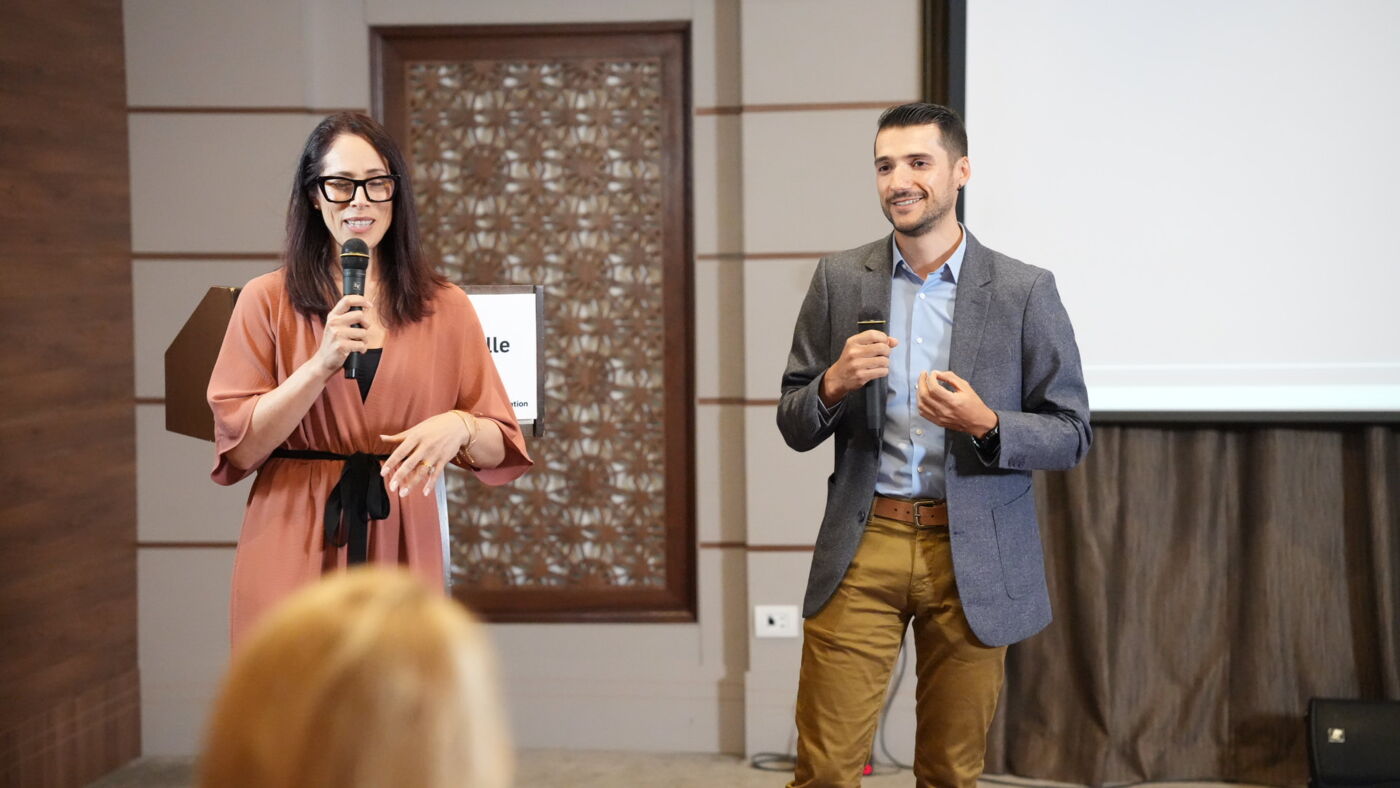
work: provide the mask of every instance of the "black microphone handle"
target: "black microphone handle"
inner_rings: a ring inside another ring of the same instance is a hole
[[[364,269],[345,268],[343,272],[343,289],[345,294],[363,295],[364,289]],[[349,379],[358,379],[361,353],[352,351],[348,355],[344,363],[344,378]],[[360,307],[351,307],[350,311],[362,311]]]
[[[359,367],[361,354],[357,351],[353,351],[348,354],[343,366],[345,379],[358,379],[359,375]],[[352,309],[357,310],[360,308],[353,308]]]
[[[883,424],[883,403],[887,397],[888,387],[887,378],[882,377],[868,381],[864,388],[867,429],[879,436],[882,432]],[[887,329],[887,321],[872,310],[865,310],[857,322],[857,332],[874,329],[883,332]]]
[[[882,432],[883,422],[881,410],[881,404],[887,397],[887,378],[878,378],[870,381],[866,384],[866,420],[868,429],[878,435]]]

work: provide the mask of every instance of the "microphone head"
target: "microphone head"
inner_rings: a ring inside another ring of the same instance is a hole
[[[343,244],[340,253],[340,257],[343,268],[356,269],[366,269],[369,261],[369,249],[366,243],[358,238],[351,238]]]

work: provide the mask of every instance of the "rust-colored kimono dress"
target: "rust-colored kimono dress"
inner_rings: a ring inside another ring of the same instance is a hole
[[[217,458],[212,477],[218,484],[234,484],[256,470],[236,554],[231,601],[231,637],[235,646],[250,625],[280,599],[330,569],[347,565],[347,547],[326,546],[323,518],[329,496],[341,477],[345,462],[267,457],[246,470],[230,464],[226,454],[243,439],[260,396],[279,385],[320,347],[324,325],[296,313],[285,291],[282,270],[252,279],[239,296],[207,391],[214,417]],[[503,432],[506,456],[499,468],[476,471],[478,479],[495,486],[520,477],[532,465],[511,406],[489,353],[475,310],[460,287],[439,289],[427,318],[389,331],[367,400],[362,402],[357,382],[336,373],[281,448],[343,454],[390,454],[394,447],[378,436],[396,434],[432,416],[457,408],[494,420]],[[437,497],[422,495],[420,486],[403,497],[390,493],[389,517],[369,523],[368,562],[405,564],[434,587],[444,586],[443,547]]]

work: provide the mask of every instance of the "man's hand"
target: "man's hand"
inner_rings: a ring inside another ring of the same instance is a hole
[[[873,329],[853,335],[847,339],[840,357],[826,372],[823,378],[820,391],[822,402],[829,408],[833,407],[849,393],[864,386],[870,380],[889,376],[889,355],[899,340]]]
[[[920,414],[926,419],[942,427],[967,433],[980,439],[999,423],[996,413],[986,406],[968,382],[950,371],[920,372],[918,388],[918,406]]]

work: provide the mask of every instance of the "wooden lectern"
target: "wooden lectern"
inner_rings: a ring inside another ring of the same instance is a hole
[[[207,403],[206,390],[241,287],[211,287],[165,352],[165,401],[166,427],[168,431],[212,442],[214,438],[213,415]]]

